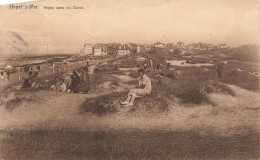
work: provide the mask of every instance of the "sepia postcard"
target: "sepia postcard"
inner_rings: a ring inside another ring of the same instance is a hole
[[[122,160],[228,160],[243,159],[260,160],[260,60],[259,56],[260,36],[260,0],[254,0],[8,0],[0,0],[0,160],[105,160],[109,159]]]

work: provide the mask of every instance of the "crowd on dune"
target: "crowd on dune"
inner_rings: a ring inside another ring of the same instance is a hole
[[[82,82],[85,82],[89,80],[88,77],[88,67],[84,67],[78,70],[73,70],[72,74],[68,78],[64,78],[62,75],[62,73],[57,76],[52,80],[50,81],[51,83],[49,87],[49,90],[53,91],[57,91],[67,93],[75,93],[79,92],[79,87]],[[27,74],[29,74],[29,77],[24,79],[23,85],[22,88],[33,88],[38,89],[42,88],[42,81],[40,81],[38,72],[31,72],[31,71]]]
[[[159,78],[159,86],[161,85],[161,81],[164,77],[177,78],[182,76],[182,72],[180,68],[175,68],[172,70],[170,63],[166,63],[164,70],[162,67],[163,66],[158,60],[155,66],[153,60],[148,55],[142,65],[137,65],[138,72],[139,76],[138,78],[139,84],[134,88],[129,91],[127,98],[124,102],[120,103],[123,105],[132,106],[135,98],[139,97],[143,97],[151,93],[152,87],[151,81],[147,74],[149,72],[153,70],[158,72]],[[88,65],[77,70],[73,70],[69,77],[65,77],[61,74],[53,78],[53,80],[49,81],[48,86],[49,90],[67,93],[80,93],[80,89],[83,87],[89,86],[89,82]],[[23,84],[23,88],[42,88],[41,82],[38,75],[38,72],[33,72],[29,71],[29,77],[25,79]],[[219,79],[222,75],[222,71],[220,63],[216,69]]]

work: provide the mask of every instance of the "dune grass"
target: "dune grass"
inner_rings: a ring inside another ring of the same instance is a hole
[[[155,104],[157,100],[165,105],[167,101],[171,101],[172,98],[166,98],[168,97],[179,97],[181,103],[199,104],[204,103],[211,103],[208,94],[215,93],[229,94],[235,97],[235,93],[225,84],[232,84],[237,85],[246,89],[253,91],[259,91],[259,78],[252,76],[247,73],[250,71],[256,71],[257,66],[254,64],[247,64],[236,62],[228,62],[228,64],[222,66],[223,70],[223,76],[218,79],[216,71],[214,68],[200,67],[180,67],[183,74],[179,78],[169,77],[165,76],[162,80],[162,85],[158,88],[158,84],[160,73],[155,70],[155,69],[147,73],[148,77],[150,77],[152,82],[153,87],[152,91],[153,98],[151,98],[152,96],[148,96],[148,98],[142,99],[148,102],[153,101]],[[135,61],[135,54],[127,57],[121,58],[119,62],[115,64],[113,64],[110,62],[104,65],[97,67],[94,75],[89,77],[90,81],[82,83],[79,92],[86,93],[96,93],[97,86],[105,82],[110,81],[116,83],[120,82],[114,77],[110,75],[114,74],[121,75],[125,72],[117,70],[119,67],[124,68],[130,68],[135,67],[142,62]],[[162,56],[158,55],[160,54],[153,55],[146,53],[141,56],[145,56],[149,55],[153,60],[155,65],[157,61],[163,61]],[[129,76],[136,79],[139,75],[134,71],[130,71]],[[42,84],[43,88],[48,89],[50,85],[50,81]],[[132,85],[137,84],[137,79],[135,82],[134,80],[129,82],[123,82],[128,85]],[[163,62],[162,67],[162,72],[166,73],[165,69],[165,65]],[[205,62],[210,59],[206,56],[203,60]],[[166,95],[165,100],[158,94]],[[237,71],[238,67],[244,71],[242,72]],[[53,76],[51,77],[45,77],[49,79],[54,78]],[[206,72],[203,68],[207,68]],[[175,72],[173,72],[168,74],[170,75]],[[163,53],[164,55],[169,53]],[[155,101],[150,99],[156,99]],[[175,68],[176,66],[171,67]]]
[[[98,116],[104,116],[110,114],[116,113],[120,107],[120,100],[123,101],[123,96],[128,94],[126,92],[124,93],[119,93],[115,92],[107,95],[105,95],[95,98],[86,99],[81,105],[79,109],[79,114],[90,113],[91,113]]]
[[[22,98],[16,97],[15,98],[8,101],[7,102],[5,105],[5,109],[10,112],[16,108],[19,107],[19,106],[22,102],[24,100],[20,99]]]
[[[242,135],[235,135],[231,137],[220,137],[211,135],[203,136],[191,131],[187,132],[154,130],[146,131],[137,130],[129,131],[78,131],[67,129],[61,130],[45,130],[23,131],[13,131],[5,133],[8,138],[1,142],[0,158],[5,159],[36,160],[55,159],[62,159],[67,160],[75,159],[79,160],[88,159],[256,159],[260,157],[259,148],[259,137],[257,133],[253,131]]]
[[[180,70],[182,70],[183,75],[177,78],[171,79],[169,79],[167,83],[163,84],[162,87],[169,93],[174,95],[180,99],[182,103],[200,104],[203,103],[211,103],[208,94],[213,93],[222,93],[226,94],[235,95],[233,91],[225,84],[223,83],[218,79],[214,70],[212,70],[205,72],[202,67],[184,67]]]
[[[254,64],[239,62],[229,62],[227,65],[223,66],[223,76],[221,77],[221,81],[224,83],[236,85],[251,91],[254,91],[259,92],[259,86],[260,78],[251,75],[247,72],[259,72],[259,64]],[[242,70],[243,71],[239,71],[237,70],[238,68]]]

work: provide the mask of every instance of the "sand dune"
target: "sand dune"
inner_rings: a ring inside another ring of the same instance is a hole
[[[119,107],[118,112],[103,116],[97,116],[90,113],[79,114],[79,106],[88,98],[92,98],[110,93],[92,94],[66,94],[57,92],[45,91],[39,91],[32,93],[35,95],[29,95],[33,92],[26,92],[22,94],[14,94],[10,99],[17,97],[28,99],[21,102],[18,107],[11,111],[7,111],[3,103],[0,108],[0,130],[25,129],[23,130],[40,129],[47,129],[54,128],[58,129],[66,127],[72,128],[78,130],[118,130],[125,129],[129,130],[134,129],[148,130],[153,129],[160,129],[178,131],[195,131],[202,135],[215,134],[220,134],[224,136],[228,136],[245,132],[249,132],[252,130],[259,131],[258,121],[259,123],[260,94],[243,89],[236,86],[229,86],[235,91],[236,96],[225,95],[221,94],[210,94],[211,100],[215,102],[215,105],[204,104],[200,105],[184,106],[178,103],[172,104],[169,111],[161,113],[149,113],[148,111],[130,112],[131,108],[125,107]],[[30,96],[33,96],[34,101],[30,101]]]

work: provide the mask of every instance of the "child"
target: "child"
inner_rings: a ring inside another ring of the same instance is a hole
[[[55,85],[56,85],[55,81],[52,81],[52,84],[50,88],[51,91],[55,91],[56,89]]]
[[[56,91],[60,91],[61,90],[61,86],[60,77],[56,77],[55,80],[55,85]]]
[[[62,92],[66,92],[67,90],[67,86],[63,79],[60,80],[61,84],[61,90]]]

